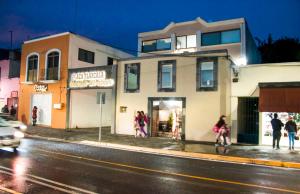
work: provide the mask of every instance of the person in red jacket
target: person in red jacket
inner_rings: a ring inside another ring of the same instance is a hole
[[[36,124],[37,118],[37,109],[39,109],[35,106],[34,105],[32,112],[32,118],[33,126],[37,125]]]

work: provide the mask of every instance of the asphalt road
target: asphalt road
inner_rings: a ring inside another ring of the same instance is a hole
[[[49,194],[54,193],[116,193],[120,194],[171,193],[206,193],[204,194],[225,193],[300,193],[300,171],[298,170],[228,163],[163,156],[103,148],[92,147],[81,145],[49,141],[33,139],[24,139],[17,153],[13,153],[11,149],[4,149],[0,150],[0,193],[45,193]]]

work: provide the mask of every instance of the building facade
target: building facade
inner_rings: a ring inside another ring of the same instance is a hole
[[[196,20],[192,21],[176,23],[172,22],[163,29],[149,32],[139,33],[138,36],[138,42],[139,56],[150,56],[154,54],[175,54],[189,52],[221,50],[227,50],[228,54],[233,62],[238,65],[255,64],[260,63],[260,55],[245,19],[241,18],[221,21],[213,22],[208,22],[198,17]]]
[[[145,111],[150,119],[147,130],[151,136],[172,136],[172,126],[178,125],[181,139],[201,141],[215,141],[215,136],[211,129],[221,115],[227,115],[227,122],[231,124],[231,86],[236,64],[243,65],[259,62],[260,58],[255,44],[246,22],[243,18],[210,23],[198,18],[193,21],[178,23],[170,23],[165,29],[149,32],[139,33],[138,42],[139,56],[135,58],[122,60],[118,63],[118,74],[117,99],[116,132],[122,134],[134,134],[134,118],[138,111]],[[175,118],[177,123],[173,122]]]
[[[278,114],[283,123],[287,122],[289,116],[294,116],[299,128],[300,120],[299,114],[300,112],[300,78],[299,74],[300,68],[300,62],[291,62],[289,63],[259,64],[239,67],[239,81],[232,84],[231,107],[232,131],[231,137],[233,142],[268,145],[272,145],[272,128],[270,122],[275,112]],[[284,135],[284,130],[282,129],[281,145],[288,146],[288,137]],[[296,140],[296,147],[300,146]]]
[[[21,55],[19,51],[17,50],[0,49],[0,105],[1,109],[4,105],[7,105],[9,109],[13,106],[14,106],[14,108],[18,109],[18,105],[19,89],[20,85],[19,81],[20,73],[20,57]]]
[[[109,87],[106,85],[97,84],[100,79],[101,84],[107,73],[96,73],[104,66],[109,69],[113,69],[116,59],[132,56],[121,51],[86,38],[69,32],[34,39],[24,42],[22,50],[21,71],[21,77],[19,119],[28,124],[31,124],[31,111],[35,105],[38,109],[38,115],[37,124],[54,128],[85,127],[96,127],[81,118],[89,119],[87,113],[93,113],[96,102],[97,90]],[[94,105],[89,105],[91,98],[95,98]],[[92,78],[94,86],[89,84]]]
[[[137,111],[144,111],[150,118],[147,131],[152,136],[162,136],[171,137],[171,128],[169,120],[174,118],[173,113],[176,113],[181,138],[189,140],[214,141],[214,134],[211,133],[211,128],[221,114],[230,115],[230,94],[231,62],[227,57],[226,52],[222,53],[199,53],[196,54],[171,56],[149,57],[141,57],[132,59],[122,60],[118,63],[118,71],[117,100],[116,131],[120,134],[135,134],[134,125],[134,119]]]

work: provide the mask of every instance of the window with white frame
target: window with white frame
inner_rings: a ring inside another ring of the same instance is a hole
[[[188,35],[184,36],[177,36],[176,39],[176,48],[179,49],[193,48],[196,47],[196,35]]]
[[[59,66],[60,60],[60,52],[56,51],[51,51],[53,52],[48,53],[47,57],[46,70],[46,80],[58,80],[59,78],[59,72],[60,64]]]
[[[159,61],[158,66],[158,90],[164,92],[170,92],[175,91],[176,83],[176,62],[175,60],[172,60],[168,61]]]
[[[39,61],[37,53],[32,55],[27,58],[27,74],[26,81],[31,82],[35,82],[37,81],[38,65],[38,61]]]

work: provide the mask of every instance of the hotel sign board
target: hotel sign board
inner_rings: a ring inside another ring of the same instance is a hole
[[[69,87],[70,89],[75,88],[109,88],[113,87],[115,83],[114,79],[110,78],[107,74],[111,74],[111,71],[108,71],[104,69],[86,68],[82,69],[70,70],[69,75]]]
[[[42,92],[40,93],[44,92],[47,92],[48,90],[48,85],[44,84],[35,84],[34,86],[34,90],[37,92]]]

